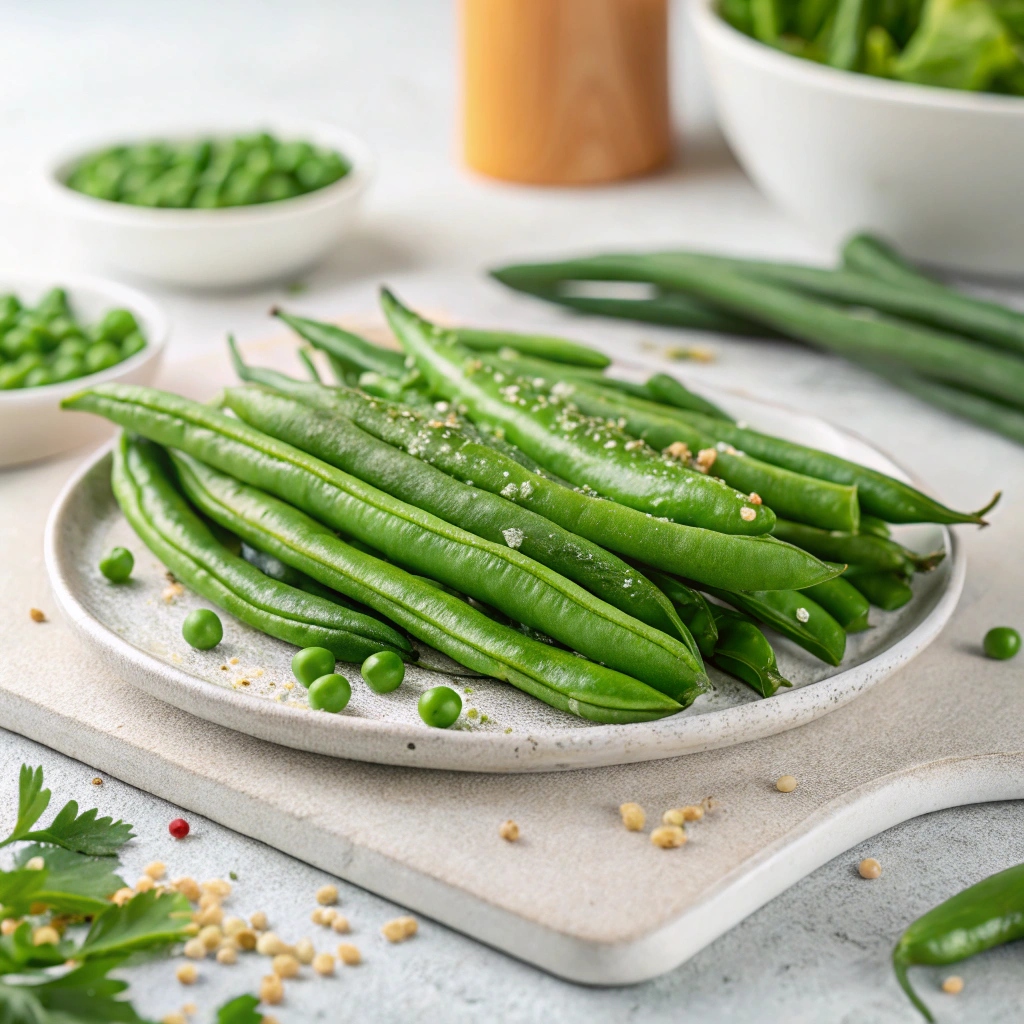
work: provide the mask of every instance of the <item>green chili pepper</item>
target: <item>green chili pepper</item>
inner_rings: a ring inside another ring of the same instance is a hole
[[[945,965],[955,963],[981,952],[1024,937],[1024,865],[1017,865],[987,878],[955,895],[916,920],[902,935],[893,951],[893,965],[899,983],[913,1004],[929,1022],[935,1021],[932,1014],[911,987],[906,968],[915,965]]]
[[[688,641],[690,637],[666,597],[641,574],[607,551],[530,511],[517,506],[496,495],[455,481],[450,476],[374,437],[349,420],[263,388],[228,388],[224,394],[226,405],[245,422],[371,484],[398,498],[488,540],[512,547],[570,579],[616,607],[650,625]]]
[[[891,540],[871,534],[831,532],[779,519],[773,533],[780,539],[796,545],[827,561],[851,564],[880,571],[909,572],[927,572],[935,568],[945,557],[944,551],[936,551],[923,556]]]
[[[301,647],[326,647],[342,660],[361,661],[370,654],[383,649],[411,650],[411,645],[400,633],[371,617],[360,614],[274,581],[222,547],[177,491],[164,464],[162,453],[151,444],[130,440],[123,434],[115,452],[112,479],[113,492],[127,520],[146,545],[184,584],[256,629]]]
[[[308,404],[347,416],[369,433],[433,465],[456,478],[528,508],[572,532],[635,561],[705,583],[730,589],[799,589],[838,575],[839,569],[827,565],[802,550],[766,537],[755,538],[721,534],[664,521],[629,508],[569,489],[534,470],[528,470],[512,458],[465,436],[461,431],[443,421],[429,419],[418,410],[371,397],[349,389],[329,389],[294,380],[274,371],[249,369],[238,361],[239,374],[282,390]]]
[[[613,724],[654,720],[681,710],[679,703],[638,680],[537,641],[496,622],[445,590],[341,541],[330,529],[281,501],[244,484],[176,451],[173,456],[185,492],[203,512],[253,545],[267,551],[306,574],[387,616],[420,640],[473,671],[505,681],[556,708],[598,723]]]
[[[581,415],[550,393],[535,387],[523,377],[513,381],[479,361],[466,358],[466,350],[445,340],[444,334],[405,308],[385,290],[381,299],[390,324],[436,393],[465,405],[471,418],[504,429],[505,436],[547,468],[574,483],[642,511],[699,527],[743,535],[760,535],[772,530],[774,514],[765,505],[755,505],[725,484],[684,468],[619,429]]]
[[[67,399],[64,406],[97,412],[142,435],[188,453],[251,484],[263,487],[332,525],[381,550],[388,558],[496,607],[515,620],[540,629],[585,655],[632,674],[688,704],[707,686],[702,666],[685,644],[629,616],[512,548],[498,545],[466,532],[211,408],[166,393],[131,385],[105,384]]]
[[[742,492],[757,495],[778,515],[824,529],[856,531],[859,525],[859,509],[856,486],[842,485],[816,479],[757,460],[724,444],[717,446],[714,439],[686,422],[667,413],[665,407],[641,399],[601,394],[600,389],[574,384],[567,397],[585,414],[620,422],[632,434],[659,450],[672,450],[672,446],[682,446],[682,460],[696,459],[700,451],[713,452],[706,471]]]
[[[729,592],[706,588],[709,593],[779,632],[823,661],[834,666],[839,665],[845,652],[846,633],[835,619],[803,591]]]
[[[912,589],[903,577],[895,572],[883,572],[863,569],[858,566],[849,566],[843,577],[873,605],[887,611],[894,611],[906,605],[913,597]]]
[[[836,578],[806,589],[801,592],[808,595],[831,615],[843,628],[847,634],[861,632],[869,628],[869,602],[852,584],[842,577]]]

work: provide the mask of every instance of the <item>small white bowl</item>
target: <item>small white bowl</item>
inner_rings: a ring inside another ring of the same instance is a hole
[[[215,209],[181,209],[145,208],[91,197],[67,187],[65,181],[76,163],[85,155],[112,146],[147,141],[140,138],[102,140],[54,160],[45,173],[49,191],[68,226],[89,257],[114,270],[172,286],[192,288],[229,288],[281,280],[304,272],[325,257],[350,228],[373,173],[373,159],[366,145],[350,134],[322,125],[297,126],[270,124],[259,126],[286,140],[302,140],[338,151],[350,164],[350,172],[331,185],[294,198],[256,205]],[[239,134],[239,127],[164,133],[160,138],[180,141]]]
[[[134,314],[147,341],[146,347],[122,362],[97,373],[52,385],[0,391],[0,467],[6,467],[51,456],[83,446],[96,444],[108,438],[114,429],[110,423],[95,415],[61,410],[60,401],[90,385],[113,381],[148,385],[154,380],[166,345],[169,331],[167,318],[154,303],[136,290],[105,280],[80,276],[61,276],[47,277],[0,274],[0,294],[14,292],[25,305],[35,304],[52,286],[65,287],[75,317],[86,326],[96,323],[112,308],[127,308]]]
[[[691,10],[723,130],[740,163],[767,197],[832,244],[860,229],[878,232],[916,259],[982,273],[1024,275],[1024,193],[1020,187],[1024,158],[1024,98],[959,91],[902,83],[833,69],[777,51],[738,32],[718,15],[715,0],[691,0]]]

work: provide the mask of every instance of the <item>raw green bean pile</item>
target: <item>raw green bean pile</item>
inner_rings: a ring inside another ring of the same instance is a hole
[[[70,306],[64,288],[54,287],[35,306],[25,306],[15,294],[0,295],[0,390],[43,386],[79,378],[108,368],[136,354],[146,346],[146,340],[134,316],[128,309],[110,309],[98,324],[86,326],[78,320]]]
[[[851,238],[842,249],[842,267],[830,269],[682,252],[611,254],[550,263],[509,266],[494,271],[494,276],[512,288],[582,311],[707,330],[788,337],[833,352],[869,369],[932,404],[1024,444],[1024,313],[959,292],[915,270],[886,244],[868,235]],[[607,300],[588,294],[589,305],[580,306],[573,292],[580,282],[645,282],[656,290],[653,298]],[[708,316],[732,318],[733,324],[709,322]],[[762,460],[766,456],[743,445],[744,450]],[[667,313],[665,303],[676,304]]]
[[[231,138],[207,138],[185,142],[157,141],[112,147],[83,157],[70,172],[65,182],[69,188],[99,199],[146,207],[211,209],[268,203],[295,197],[329,186],[349,173],[350,165],[340,153],[300,140],[283,141],[265,132]]]
[[[608,359],[575,341],[470,328],[441,331],[384,292],[384,311],[407,354],[374,345],[351,332],[276,309],[277,315],[328,356],[339,385],[323,385],[311,360],[312,381],[246,365],[232,343],[234,365],[245,385],[223,391],[217,409],[149,388],[106,384],[80,392],[64,405],[103,415],[125,429],[114,472],[115,493],[135,531],[184,583],[248,624],[302,647],[294,667],[314,709],[340,712],[352,692],[329,659],[362,662],[363,683],[382,695],[402,687],[404,658],[416,658],[403,631],[475,672],[503,680],[563,711],[603,724],[648,721],[685,709],[708,688],[705,660],[768,698],[787,686],[765,626],[833,667],[844,658],[847,635],[869,628],[869,608],[898,608],[913,574],[935,568],[943,553],[917,553],[890,537],[889,522],[982,522],[980,514],[959,514],[901,482],[842,459],[736,426],[719,408],[662,374],[640,385],[607,376]],[[423,721],[446,728],[460,711],[443,694],[427,701]]]

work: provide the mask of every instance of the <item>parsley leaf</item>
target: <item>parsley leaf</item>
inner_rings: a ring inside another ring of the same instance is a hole
[[[0,974],[23,974],[32,970],[39,970],[63,964],[73,952],[73,944],[69,942],[36,946],[33,942],[31,924],[24,921],[12,934],[0,937]]]
[[[124,954],[176,941],[184,937],[185,929],[191,921],[191,908],[186,898],[178,893],[161,893],[151,890],[137,895],[120,907],[112,905],[95,919],[82,945],[75,955],[78,960],[113,954]]]
[[[256,1009],[260,1001],[257,997],[250,995],[241,995],[222,1005],[217,1011],[216,1024],[259,1024],[263,1017]]]
[[[16,860],[18,870],[0,873],[0,901],[3,905],[2,917],[16,917],[28,913],[33,904],[42,904],[60,914],[90,916],[103,913],[110,907],[108,897],[126,884],[112,871],[109,860],[91,858],[64,849],[34,845],[21,850]],[[26,865],[33,857],[42,857],[45,867],[39,870],[26,869]]]
[[[0,982],[0,1020],[7,1024],[146,1024],[129,1003],[115,998],[127,988],[126,982],[107,977],[108,973],[123,963],[124,957],[112,956],[88,962],[58,977],[40,983],[17,985]]]
[[[22,765],[19,786],[19,812],[13,833],[0,843],[0,847],[19,841],[32,840],[58,846],[83,854],[98,856],[112,855],[133,836],[132,826],[122,821],[114,821],[109,817],[98,818],[98,809],[91,809],[79,815],[77,802],[72,800],[63,807],[48,827],[35,831],[31,830],[49,804],[51,792],[42,788],[43,778],[42,767],[32,769]]]

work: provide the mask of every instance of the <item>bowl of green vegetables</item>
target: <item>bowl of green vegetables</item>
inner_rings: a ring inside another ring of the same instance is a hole
[[[691,9],[724,133],[745,170],[769,199],[833,244],[857,230],[878,231],[915,259],[980,273],[1024,275],[1024,204],[1020,200],[1018,169],[1024,162],[1024,19],[1002,0],[898,0],[876,7],[857,0],[801,0],[783,5],[766,0],[695,0]]]
[[[61,401],[83,387],[106,382],[148,384],[154,381],[167,339],[169,322],[159,308],[147,297],[120,284],[89,277],[64,277],[56,287],[51,279],[5,275],[0,277],[0,467],[30,462],[103,440],[111,433],[90,416],[71,417],[61,411]]]
[[[278,126],[245,133],[211,130],[169,134],[155,138],[116,139],[81,148],[54,161],[47,173],[48,187],[71,232],[93,260],[114,270],[173,286],[191,288],[230,288],[289,278],[310,268],[328,254],[350,228],[372,174],[372,158],[366,146],[353,136],[326,126]]]

